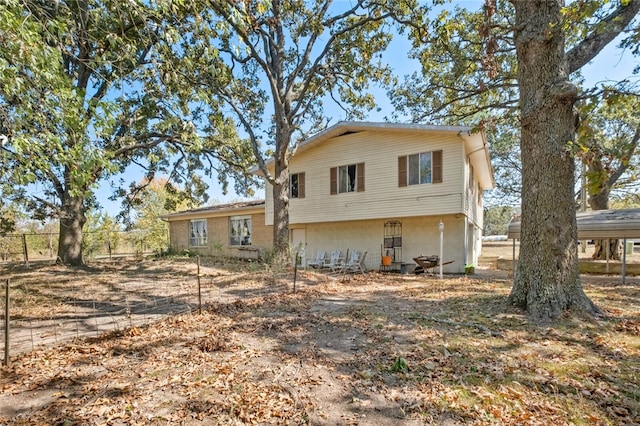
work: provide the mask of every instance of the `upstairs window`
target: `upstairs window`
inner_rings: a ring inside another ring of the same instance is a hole
[[[190,220],[190,247],[200,247],[207,246],[207,222],[204,218],[199,220]]]
[[[411,185],[435,183],[442,183],[442,150],[437,151],[427,152],[398,157],[398,181],[400,187]]]
[[[330,169],[330,194],[353,192],[362,192],[365,188],[365,176],[364,178],[365,168],[364,163],[356,163],[358,164],[353,164],[336,167]]]
[[[230,219],[230,241],[229,245],[234,246],[251,245],[251,216],[231,216]]]
[[[295,173],[290,175],[290,198],[305,198],[305,173],[303,172],[301,173]]]

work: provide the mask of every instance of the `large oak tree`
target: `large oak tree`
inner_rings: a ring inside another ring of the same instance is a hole
[[[581,68],[624,31],[629,31],[623,43],[637,53],[638,25],[634,20],[640,8],[640,0],[627,0],[616,3],[581,1],[565,5],[563,0],[487,1],[481,11],[468,11],[457,7],[454,14],[448,7],[426,27],[413,29],[414,56],[422,62],[422,71],[410,77],[407,83],[391,93],[401,111],[410,111],[414,120],[433,120],[446,123],[466,121],[486,128],[497,123],[502,130],[511,123],[518,128],[519,147],[513,154],[521,157],[521,174],[522,236],[519,265],[510,301],[526,309],[534,319],[544,320],[557,317],[567,309],[575,308],[594,313],[598,310],[584,294],[579,278],[576,234],[574,182],[576,145],[574,141],[577,121],[574,107],[581,94],[578,88]],[[503,137],[507,147],[513,138]]]
[[[560,0],[519,0],[513,2],[515,10],[514,40],[517,54],[522,166],[522,220],[520,253],[518,268],[510,298],[511,302],[526,309],[535,320],[546,320],[559,317],[567,308],[597,313],[598,309],[584,293],[579,276],[574,188],[575,165],[573,148],[576,128],[576,116],[574,105],[578,97],[578,88],[570,79],[570,75],[591,60],[628,25],[640,9],[640,0],[624,1],[571,49],[567,51],[565,27],[568,23],[563,12],[564,2]]]
[[[82,264],[82,232],[88,210],[97,204],[93,192],[97,183],[136,165],[141,167],[149,183],[158,172],[167,175],[169,183],[196,198],[204,198],[206,186],[200,172],[215,174],[223,184],[236,168],[246,170],[251,148],[237,137],[233,124],[218,114],[210,114],[210,100],[203,90],[196,92],[175,77],[180,69],[182,73],[189,64],[178,60],[171,47],[181,31],[181,25],[193,18],[171,1],[133,1],[91,0],[46,2],[34,0],[7,0],[0,5],[0,106],[2,144],[0,160],[2,180],[11,184],[5,187],[13,198],[26,201],[34,218],[54,217],[60,219],[59,262],[75,265]],[[128,189],[115,183],[114,195],[125,195]],[[240,172],[236,181],[242,191],[247,181]],[[129,189],[138,190],[135,182]]]
[[[387,1],[357,0],[350,2],[333,2],[329,0],[299,1],[212,1],[194,2],[193,7],[200,12],[191,30],[184,34],[179,50],[191,57],[199,57],[198,73],[182,76],[190,84],[215,92],[217,102],[225,112],[234,114],[241,129],[251,140],[258,167],[272,188],[274,204],[274,247],[277,260],[289,257],[289,162],[299,144],[312,134],[326,128],[331,118],[325,115],[325,104],[330,103],[342,109],[342,119],[362,118],[361,110],[375,107],[374,98],[367,92],[373,81],[390,82],[391,76],[390,67],[381,61],[380,54],[388,45],[394,31],[390,26],[393,21],[411,13],[415,5],[413,1]],[[272,167],[267,166],[272,159]]]

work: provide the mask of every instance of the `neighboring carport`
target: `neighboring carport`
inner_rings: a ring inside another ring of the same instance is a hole
[[[622,274],[622,283],[625,284],[626,274],[626,269],[627,239],[640,239],[640,208],[635,209],[607,210],[580,212],[576,214],[577,221],[578,239],[583,240],[598,239],[602,240],[617,239],[623,239]],[[508,227],[507,237],[513,240],[513,271],[515,271],[515,245],[516,239],[520,239],[521,225],[519,216],[512,219]]]

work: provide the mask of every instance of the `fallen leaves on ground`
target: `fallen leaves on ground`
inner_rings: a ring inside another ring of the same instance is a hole
[[[49,349],[24,354],[13,360],[12,367],[1,369],[0,424],[332,424],[374,425],[435,424],[633,424],[640,424],[640,339],[638,335],[638,306],[607,299],[607,292],[596,283],[588,285],[609,316],[596,322],[570,317],[551,328],[530,324],[522,313],[506,305],[509,283],[501,280],[476,280],[460,277],[442,280],[426,277],[373,274],[320,280],[295,292],[267,293],[209,306],[202,315],[186,314]],[[630,284],[623,290],[630,300],[638,300],[640,285]]]

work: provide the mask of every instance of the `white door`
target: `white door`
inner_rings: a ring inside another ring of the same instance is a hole
[[[292,257],[295,258],[297,252],[299,256],[300,261],[299,265],[306,265],[306,258],[305,254],[306,244],[306,230],[303,228],[299,228],[295,229],[292,229],[292,236],[291,247]]]

